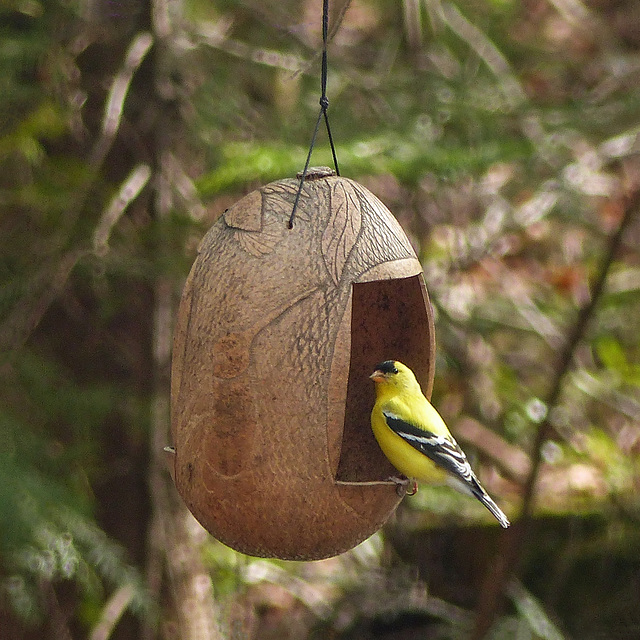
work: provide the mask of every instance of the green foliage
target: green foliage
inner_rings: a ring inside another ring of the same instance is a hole
[[[133,606],[149,611],[149,605],[138,571],[127,562],[124,549],[110,540],[94,523],[90,496],[87,490],[87,474],[97,463],[96,435],[115,402],[109,386],[77,385],[52,361],[25,351],[5,367],[2,379],[3,395],[8,402],[0,411],[0,438],[4,444],[0,453],[0,548],[3,560],[0,582],[1,594],[20,617],[32,623],[42,622],[46,612],[43,608],[42,585],[72,580],[76,582],[87,602],[105,598],[105,590],[127,584],[134,586]]]
[[[427,172],[432,171],[444,180],[452,180],[465,173],[485,170],[495,162],[521,158],[529,154],[531,150],[526,141],[489,141],[470,148],[452,148],[433,145],[427,146],[420,142],[420,125],[407,132],[391,132],[369,139],[341,142],[339,159],[341,171],[344,175],[373,174],[392,174],[404,183],[414,185]],[[215,169],[202,175],[197,181],[202,197],[210,197],[222,192],[237,189],[247,183],[272,181],[283,175],[296,175],[304,161],[306,150],[300,146],[286,146],[282,143],[268,144],[253,143],[231,143],[220,148],[220,156]],[[316,165],[330,166],[332,162],[331,150],[322,147],[312,156]]]
[[[90,628],[96,623],[111,592],[127,585],[132,594],[129,609],[148,617],[152,610],[139,568],[131,564],[131,552],[110,538],[97,523],[94,487],[105,465],[100,448],[106,424],[127,413],[127,394],[111,379],[84,373],[101,369],[101,362],[88,362],[78,370],[76,351],[82,338],[76,331],[66,347],[52,336],[63,328],[53,320],[34,340],[33,331],[89,249],[102,187],[97,181],[89,207],[83,207],[83,195],[96,173],[86,158],[78,154],[78,140],[72,135],[80,95],[74,73],[78,71],[66,41],[77,27],[67,2],[21,2],[2,6],[0,34],[0,170],[0,438],[4,444],[0,449],[0,609],[26,625],[45,630],[51,612],[51,592],[64,585],[75,585],[76,622]],[[84,270],[83,286],[74,290],[77,311],[94,273]]]

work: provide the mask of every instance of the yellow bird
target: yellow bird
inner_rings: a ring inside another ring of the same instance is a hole
[[[373,432],[383,452],[396,469],[407,477],[433,484],[445,483],[464,494],[477,498],[495,517],[505,529],[510,524],[505,515],[483,488],[471,467],[464,453],[449,431],[443,420],[423,394],[413,372],[400,362],[389,360],[379,364],[370,377],[376,384],[376,400],[371,416],[371,421]]]

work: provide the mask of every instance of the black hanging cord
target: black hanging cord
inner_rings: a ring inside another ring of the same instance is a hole
[[[320,123],[323,117],[325,122],[336,174],[340,175],[335,148],[330,128],[327,110],[329,105],[329,101],[326,95],[327,81],[327,46],[329,14],[329,0],[323,0],[323,15],[322,30],[323,42],[321,76],[321,86],[320,109],[314,130],[304,168],[300,180],[293,207],[288,224],[289,229],[293,229],[293,224],[301,193],[308,170]]]

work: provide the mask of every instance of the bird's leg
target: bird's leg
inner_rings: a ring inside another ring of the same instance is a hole
[[[387,480],[396,484],[396,488],[398,495],[402,495],[401,492],[404,488],[404,495],[412,496],[416,494],[418,490],[418,485],[416,479],[410,479],[403,475],[401,476],[391,476]],[[411,485],[410,489],[406,488]]]

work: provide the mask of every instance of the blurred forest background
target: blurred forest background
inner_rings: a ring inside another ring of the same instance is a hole
[[[484,483],[515,524],[503,533],[479,505],[445,490],[422,488],[381,532],[346,555],[316,563],[289,563],[243,557],[213,540],[189,517],[173,489],[161,452],[168,442],[169,374],[172,325],[180,293],[201,236],[221,212],[249,190],[302,169],[318,109],[322,3],[318,0],[2,0],[0,12],[0,639],[398,639],[426,638],[631,639],[640,637],[640,9],[637,0],[341,0],[331,3],[328,94],[330,118],[342,174],[370,188],[396,214],[420,255],[436,316],[437,361],[433,400],[472,459]],[[321,129],[312,165],[332,164],[326,137]]]

